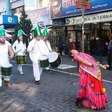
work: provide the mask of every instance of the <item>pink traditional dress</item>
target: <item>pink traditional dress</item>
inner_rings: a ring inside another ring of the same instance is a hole
[[[79,89],[77,98],[76,103],[81,103],[81,105],[87,108],[96,109],[104,109],[106,106],[108,101],[107,100],[106,90],[103,84],[102,78],[101,76],[101,72],[99,66],[94,58],[88,54],[80,52],[75,53],[75,52],[73,53],[72,51],[73,58],[78,61],[79,61],[80,67],[79,65],[80,81],[80,89]]]

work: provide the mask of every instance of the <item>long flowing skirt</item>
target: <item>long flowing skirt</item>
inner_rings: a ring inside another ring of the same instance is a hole
[[[102,109],[106,107],[108,101],[107,100],[106,90],[103,84],[102,80],[100,80],[102,81],[98,80],[86,72],[82,70],[78,71],[80,72],[80,90],[79,88],[77,99],[81,99],[79,100],[81,101],[83,106],[88,108],[97,109]]]

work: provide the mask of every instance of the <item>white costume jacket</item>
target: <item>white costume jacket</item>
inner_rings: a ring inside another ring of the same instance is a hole
[[[16,56],[24,56],[26,51],[26,45],[21,41],[19,42],[16,40],[13,45],[14,46],[12,46],[14,51],[16,54]]]
[[[0,67],[11,67],[13,65],[11,64],[10,63],[8,52],[8,46],[12,46],[11,45],[8,41],[5,41],[5,44],[0,44]]]

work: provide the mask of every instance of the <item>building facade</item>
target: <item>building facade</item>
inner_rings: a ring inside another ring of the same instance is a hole
[[[84,11],[84,29],[85,39],[84,37],[85,43],[85,48],[86,50],[90,50],[90,42],[93,37],[99,39],[104,40],[102,41],[107,41],[109,37],[109,33],[112,32],[112,4],[111,0],[91,0],[90,2],[91,6],[90,9]],[[81,42],[82,40],[82,20],[83,22],[82,15],[82,10],[77,8],[75,0],[51,0],[51,14],[54,25],[55,23],[58,27],[61,24],[63,28],[61,29],[64,29],[65,35],[66,40],[71,37],[73,37],[77,42]]]

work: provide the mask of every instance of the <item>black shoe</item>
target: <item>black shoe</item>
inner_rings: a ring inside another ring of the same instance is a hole
[[[112,70],[112,67],[108,67],[107,70]]]
[[[35,81],[36,86],[37,85],[40,85],[40,81]]]
[[[83,99],[77,98],[75,102],[75,105],[80,108],[82,108],[83,107],[82,100]]]

